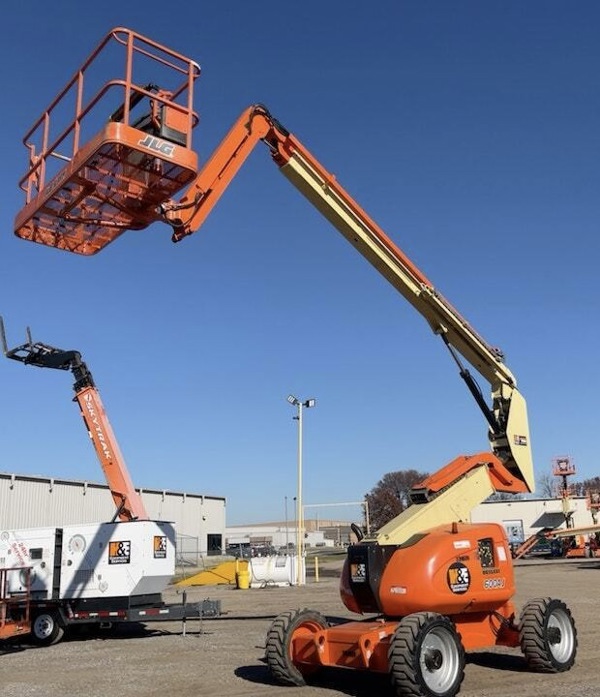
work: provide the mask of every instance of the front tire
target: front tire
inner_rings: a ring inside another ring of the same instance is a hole
[[[40,646],[47,646],[59,643],[63,638],[65,630],[60,621],[58,613],[48,612],[39,614],[33,619],[32,626],[32,637],[35,643]]]
[[[305,609],[285,612],[276,617],[268,631],[266,645],[266,661],[272,675],[277,683],[284,685],[302,686],[306,684],[306,678],[314,673],[321,665],[309,663],[303,664],[295,661],[294,646],[294,639],[299,637],[306,638],[321,631],[329,626],[327,620],[318,612]]]
[[[557,599],[545,598],[531,600],[525,605],[521,613],[520,642],[522,651],[530,668],[538,672],[554,673],[567,671],[574,665],[577,649],[577,631],[570,611],[564,602]]]
[[[388,661],[391,680],[398,697],[455,697],[464,678],[465,654],[460,637],[454,625],[448,617],[433,612],[419,612],[404,617],[400,622],[391,640],[388,652]]]

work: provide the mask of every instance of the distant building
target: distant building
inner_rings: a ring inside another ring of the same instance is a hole
[[[225,534],[227,547],[233,552],[238,548],[251,548],[256,553],[260,553],[261,549],[292,550],[296,548],[298,529],[291,520],[288,524],[280,522],[227,526]],[[345,521],[315,519],[305,520],[304,533],[304,544],[307,549],[314,548],[330,548],[348,545],[351,541],[355,541],[349,522]]]
[[[499,522],[505,527],[509,541],[514,542],[523,541],[544,528],[566,527],[565,518],[562,499],[557,498],[549,499],[535,498],[537,499],[516,499],[508,501],[495,501],[482,503],[473,510],[471,516],[471,522]],[[590,526],[594,523],[587,505],[587,497],[574,497],[568,500],[574,528]]]
[[[514,499],[513,500],[485,502],[476,507],[471,514],[471,523],[495,522],[503,524],[510,542],[521,542],[544,528],[566,527],[562,499]],[[262,548],[295,549],[297,530],[293,523],[270,522],[270,523],[227,526],[225,534],[227,546],[258,550]],[[322,547],[345,546],[356,541],[348,521],[305,520],[305,544],[308,549]],[[585,497],[572,497],[569,502],[573,527],[587,527],[594,523]]]
[[[0,473],[0,531],[19,528],[46,527],[59,527],[66,525],[111,521],[115,515],[115,506],[108,486],[92,482],[5,473]],[[165,490],[148,489],[139,491],[150,518],[174,523],[178,541],[178,554],[186,553],[198,555],[219,554],[223,552],[225,528],[226,498]]]
[[[256,551],[296,549],[297,531],[294,521],[230,526],[226,526],[226,497],[165,490],[149,489],[139,491],[151,519],[174,522],[178,541],[178,555],[193,556],[225,554],[229,548],[244,548]],[[0,531],[17,528],[44,527],[111,521],[115,514],[115,506],[107,485],[92,482],[5,473],[0,473]],[[566,527],[562,500],[558,498],[546,499],[537,498],[486,502],[476,507],[471,513],[471,522],[498,522],[504,526],[510,541],[522,541],[544,528]],[[344,547],[356,541],[348,521],[315,519],[306,519],[304,545],[309,549]],[[573,527],[586,527],[594,524],[586,497],[574,497],[569,500]]]

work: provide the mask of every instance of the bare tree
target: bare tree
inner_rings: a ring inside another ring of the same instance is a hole
[[[553,498],[556,494],[556,480],[550,473],[545,472],[537,476],[536,487],[536,493],[543,498]]]
[[[412,486],[426,478],[429,474],[412,470],[398,471],[385,474],[382,478],[365,497],[368,503],[371,528],[375,530],[380,528],[404,510],[410,503],[410,490]]]
[[[600,477],[597,476],[590,479],[584,480],[581,487],[584,496],[588,491],[595,492],[600,492]]]

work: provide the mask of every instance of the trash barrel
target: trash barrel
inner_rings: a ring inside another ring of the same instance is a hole
[[[250,585],[250,574],[248,566],[245,568],[241,568],[237,571],[236,576],[237,589],[245,590],[249,589]]]

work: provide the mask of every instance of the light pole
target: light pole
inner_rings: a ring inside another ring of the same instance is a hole
[[[296,503],[297,501],[297,497],[295,496],[293,497],[294,507],[294,528],[297,532],[298,528],[298,521],[297,514],[298,512]],[[297,554],[297,550],[295,542],[294,545],[295,550],[296,548],[296,552]],[[297,543],[297,538],[296,541]]]
[[[287,398],[288,403],[297,408],[297,415],[293,418],[298,421],[297,471],[296,517],[298,522],[296,533],[296,575],[297,585],[302,585],[304,576],[301,571],[304,557],[304,518],[302,502],[302,488],[303,484],[302,477],[303,455],[302,451],[303,443],[303,434],[302,423],[303,408],[310,408],[316,406],[316,400],[313,398],[305,400],[301,400],[290,394]]]
[[[369,507],[368,498],[365,498],[364,503],[365,520],[366,526],[366,532],[367,536],[370,536],[370,522]]]
[[[288,517],[288,498],[289,497],[285,496],[285,528],[286,550],[286,555],[290,554],[289,553],[289,540]]]

